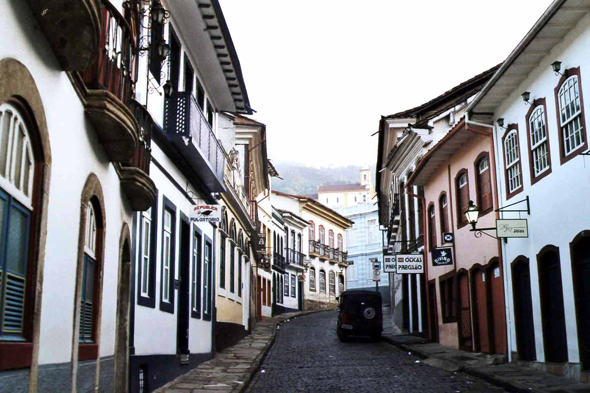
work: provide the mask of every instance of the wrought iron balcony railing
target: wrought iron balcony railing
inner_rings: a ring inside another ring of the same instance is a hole
[[[285,257],[276,252],[274,252],[274,255],[273,266],[283,271],[284,271],[287,265],[285,258]]]
[[[166,100],[165,115],[165,132],[202,179],[206,187],[212,192],[225,192],[224,182],[225,160],[225,154],[221,145],[217,139],[199,106],[195,98],[189,92],[177,92]]]
[[[150,114],[145,107],[133,99],[130,104],[130,107],[139,125],[140,131],[138,146],[129,164],[129,165],[137,167],[144,171],[148,176],[149,172],[151,157],[151,143],[152,137],[155,127],[157,127]]]
[[[301,267],[305,267],[304,263],[305,257],[306,256],[302,253],[293,249],[287,248],[286,249],[287,259],[287,263],[293,265],[295,265]]]
[[[128,105],[133,95],[133,88],[137,75],[137,46],[136,35],[130,25],[109,0],[102,0],[103,21],[100,39],[100,52],[90,67],[82,73],[82,78],[88,89],[101,89],[110,91],[124,104]]]

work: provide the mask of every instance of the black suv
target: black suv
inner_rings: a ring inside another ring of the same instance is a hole
[[[381,294],[377,292],[362,290],[348,290],[341,293],[339,299],[339,303],[337,327],[337,334],[341,341],[345,341],[350,335],[368,335],[374,340],[380,340],[383,327],[382,304]]]

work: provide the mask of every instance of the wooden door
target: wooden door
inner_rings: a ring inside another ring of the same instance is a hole
[[[487,299],[488,301],[486,286],[486,276],[484,270],[475,270],[473,273],[474,281],[475,285],[473,286],[474,294],[473,298],[475,303],[474,307],[475,329],[475,350],[479,352],[490,353],[490,345],[488,323],[488,312]]]
[[[257,320],[260,321],[262,320],[262,298],[263,294],[262,287],[262,279],[259,275],[257,278],[257,287],[256,289],[257,293],[256,300],[256,304]]]
[[[578,333],[578,341],[581,363],[584,370],[590,369],[590,237],[582,237],[572,248],[572,254],[575,301]]]
[[[179,272],[179,277],[180,287],[178,293],[177,333],[177,350],[178,354],[189,354],[189,312],[190,304],[189,300],[190,280],[190,241],[190,225],[182,219],[180,229],[180,249]]]
[[[411,316],[412,324],[412,333],[416,333],[420,331],[419,326],[419,313],[417,284],[416,275],[410,274],[408,277],[410,281],[412,296],[411,300],[412,308]]]
[[[436,288],[435,280],[432,280],[428,283],[429,287],[429,309],[430,319],[429,321],[430,339],[435,342],[439,342],[438,329],[437,307]]]
[[[514,263],[512,269],[513,295],[517,349],[520,360],[532,361],[536,360],[536,353],[531,290],[529,262],[523,259]]]
[[[488,273],[490,294],[488,304],[490,304],[490,310],[492,315],[490,327],[492,329],[493,345],[493,353],[500,354],[507,354],[506,330],[503,283],[499,263],[496,263],[491,264]]]
[[[408,275],[402,275],[402,314],[403,318],[402,327],[404,330],[409,331],[409,298],[408,279]]]
[[[467,351],[473,351],[472,340],[471,317],[469,282],[469,278],[467,272],[463,272],[458,274],[458,294],[459,318],[458,322],[459,338],[459,349]]]
[[[567,341],[564,308],[560,263],[558,249],[552,246],[549,250],[539,254],[538,259],[540,288],[541,306],[543,326],[543,337],[545,353],[545,361],[559,363],[567,362],[568,358],[567,347]]]

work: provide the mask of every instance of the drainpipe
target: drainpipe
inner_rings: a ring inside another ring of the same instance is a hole
[[[430,316],[430,306],[429,301],[430,301],[428,281],[428,268],[427,255],[426,255],[428,248],[428,238],[426,235],[427,230],[426,221],[427,212],[426,209],[425,197],[422,197],[413,193],[409,189],[409,183],[405,187],[405,191],[408,196],[417,198],[422,205],[422,213],[423,228],[424,250],[424,260],[425,290],[426,295],[427,315],[427,325],[430,335],[434,334],[430,330],[431,325]]]
[[[499,193],[501,192],[500,185],[497,179],[498,168],[496,160],[497,133],[493,132],[497,129],[492,125],[469,120],[469,114],[467,112],[465,121],[467,130],[481,134],[492,138],[492,151],[491,155],[492,165],[494,169],[494,182],[497,192],[494,193],[494,202],[498,210],[499,206]],[[499,238],[497,242],[500,265],[500,268],[504,279],[503,279],[505,303],[505,312],[507,328],[507,349],[508,361],[512,363],[512,337],[511,324],[512,326],[511,315],[509,305],[510,298],[509,293],[509,286],[507,274],[508,269],[504,269],[504,262],[505,246]],[[468,127],[471,125],[492,129],[490,133]],[[496,219],[499,219],[499,212],[496,210]]]

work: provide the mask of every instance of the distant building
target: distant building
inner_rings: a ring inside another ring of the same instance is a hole
[[[373,280],[372,266],[371,259],[375,258],[382,262],[382,236],[379,228],[378,215],[378,207],[373,204],[362,204],[353,206],[334,209],[340,214],[354,222],[353,226],[346,230],[346,239],[348,254],[348,261],[352,263],[347,269],[347,289],[358,289],[375,290],[376,284]],[[381,274],[381,280],[378,284],[379,290],[382,294],[384,303],[389,303],[391,298],[389,290],[389,274]]]
[[[360,183],[339,185],[328,185],[319,187],[318,191],[317,200],[326,206],[333,208],[355,206],[361,204],[369,203],[375,194],[374,188],[371,178],[371,170],[368,168],[364,168],[360,170]]]

